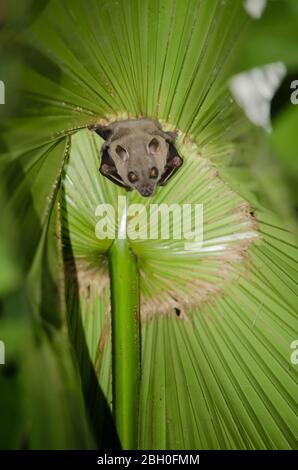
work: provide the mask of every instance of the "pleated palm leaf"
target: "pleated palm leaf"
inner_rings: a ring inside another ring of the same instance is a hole
[[[87,129],[90,124],[145,116],[160,120],[166,130],[178,129],[177,147],[185,162],[180,171],[145,204],[204,204],[204,239],[202,248],[194,243],[187,251],[183,239],[125,240],[130,266],[137,260],[137,271],[128,273],[132,280],[140,276],[141,312],[141,381],[137,435],[120,438],[124,447],[136,445],[140,448],[267,449],[295,447],[297,430],[295,368],[290,362],[291,344],[297,330],[297,256],[296,243],[281,221],[261,204],[249,172],[243,164],[253,150],[254,131],[229,94],[227,80],[235,63],[236,46],[243,31],[251,22],[240,1],[105,1],[48,1],[48,5],[19,39],[24,64],[19,68],[23,105],[18,117],[8,124],[3,137],[6,182],[14,189],[10,196],[11,206],[21,220],[29,292],[43,327],[51,330],[51,340],[68,328],[78,363],[89,421],[97,446],[118,445],[117,438],[113,437],[109,412],[112,408],[112,355],[111,342],[110,273],[115,269],[112,286],[117,293],[128,286],[117,276],[120,265],[107,259],[114,242],[96,237],[96,206],[107,202],[117,210],[118,196],[126,196],[128,203],[145,203],[135,192],[127,193],[101,176],[98,171],[98,149],[103,141]],[[63,315],[63,303],[56,300],[58,291],[66,303],[67,319]],[[138,408],[137,402],[128,404],[133,414]],[[58,242],[56,250],[63,258],[54,253],[54,231]],[[139,373],[133,368],[130,372],[132,381]],[[36,446],[48,446],[42,440]]]

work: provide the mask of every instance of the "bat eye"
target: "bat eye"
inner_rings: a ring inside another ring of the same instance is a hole
[[[153,179],[156,179],[157,178],[159,173],[157,168],[156,167],[152,167],[149,173],[149,177]]]
[[[132,183],[136,182],[138,180],[138,176],[135,174],[137,173],[135,173],[131,171],[131,172],[128,173],[128,180]]]

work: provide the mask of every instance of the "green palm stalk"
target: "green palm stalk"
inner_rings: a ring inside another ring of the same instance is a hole
[[[109,252],[109,258],[111,282],[112,335],[113,377],[113,409],[116,425],[123,448],[128,449],[136,449],[138,445],[138,419],[140,384],[140,359],[139,286],[138,271],[135,256],[131,253],[127,239],[119,239],[114,242]]]

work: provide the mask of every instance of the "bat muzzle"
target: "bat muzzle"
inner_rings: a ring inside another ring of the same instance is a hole
[[[139,189],[139,193],[144,197],[148,197],[152,195],[154,191],[154,187],[152,188],[148,187],[144,187]]]

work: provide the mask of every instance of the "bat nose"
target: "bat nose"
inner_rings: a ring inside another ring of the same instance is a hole
[[[152,195],[153,191],[153,189],[145,187],[146,188],[142,188],[141,187],[140,192],[143,197],[147,197]]]

